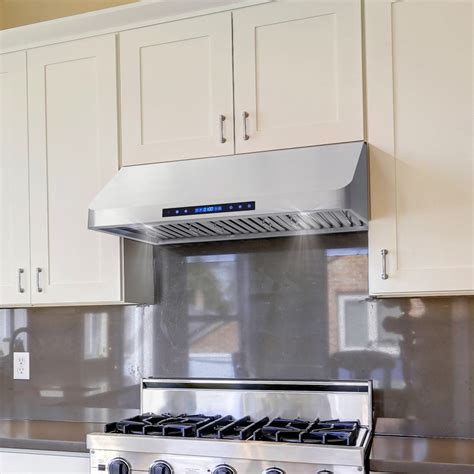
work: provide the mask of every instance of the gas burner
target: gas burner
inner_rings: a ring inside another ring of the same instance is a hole
[[[104,433],[114,433],[144,435],[178,436],[183,437],[195,437],[199,428],[208,424],[217,419],[221,419],[220,415],[208,416],[200,414],[192,415],[183,414],[179,415],[146,413],[147,414],[140,415],[127,419],[111,423],[105,425]]]
[[[300,443],[305,443],[329,445],[338,445],[355,446],[359,430],[359,421],[345,421],[335,420],[321,421],[317,420],[312,422],[299,419],[288,419],[276,418],[255,432],[253,436],[253,440],[261,440],[277,442]]]
[[[269,421],[268,416],[257,421],[254,421],[248,416],[236,420],[231,416],[225,416],[199,429],[197,434],[200,438],[223,439],[234,439],[245,440],[250,439],[253,433]]]

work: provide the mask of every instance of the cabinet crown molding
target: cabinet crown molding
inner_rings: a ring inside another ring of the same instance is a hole
[[[195,0],[189,2],[154,0],[146,0],[124,5],[37,23],[4,30],[0,30],[0,54],[38,47],[61,42],[70,41],[105,34],[114,33],[131,29],[198,16],[271,2],[273,0]]]

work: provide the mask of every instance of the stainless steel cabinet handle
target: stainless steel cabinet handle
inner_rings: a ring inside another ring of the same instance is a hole
[[[42,272],[43,271],[42,268],[38,267],[36,269],[36,280],[37,292],[39,293],[43,292],[43,289],[40,284],[40,275]]]
[[[225,116],[221,114],[219,117],[220,125],[220,143],[224,143],[226,142],[226,138],[224,136],[224,123],[226,119],[226,117]]]
[[[24,274],[24,270],[23,268],[19,268],[18,271],[18,292],[20,293],[24,293],[25,291],[25,290],[22,285],[22,275]]]
[[[247,133],[247,119],[249,116],[248,112],[244,111],[242,114],[243,124],[243,138],[245,141],[250,139],[248,138],[250,138],[248,134]]]
[[[386,257],[388,253],[388,251],[387,249],[383,249],[381,250],[382,262],[382,271],[381,276],[382,280],[384,280],[388,279]]]

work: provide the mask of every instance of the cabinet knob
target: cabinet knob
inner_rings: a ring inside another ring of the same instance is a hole
[[[388,279],[387,268],[387,264],[386,257],[388,253],[388,251],[387,249],[383,249],[381,250],[382,262],[382,266],[381,279],[384,280]]]

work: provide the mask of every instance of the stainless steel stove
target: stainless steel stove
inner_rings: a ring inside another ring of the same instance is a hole
[[[342,474],[365,472],[372,433],[372,381],[331,382],[325,381],[294,381],[176,380],[151,378],[142,380],[141,401],[141,415],[107,424],[103,433],[88,434],[87,444],[91,454],[91,473],[128,474],[143,472],[153,474]]]

